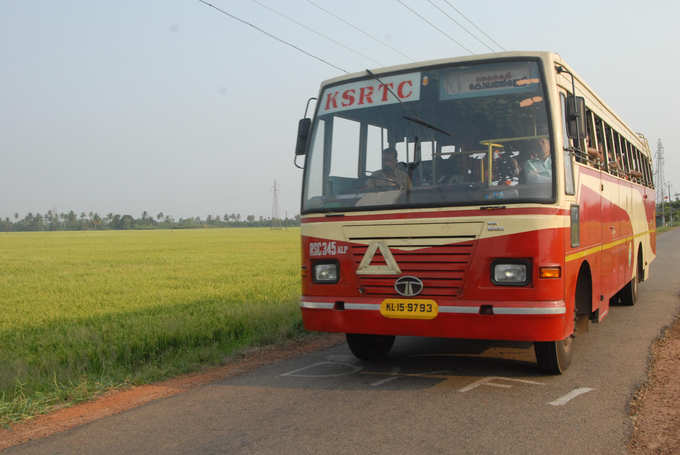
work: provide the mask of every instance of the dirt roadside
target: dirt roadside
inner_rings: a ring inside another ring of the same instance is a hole
[[[650,368],[647,382],[636,392],[630,406],[630,412],[634,427],[633,433],[629,446],[630,454],[680,454],[680,386],[680,315],[657,341],[653,346],[650,353]]]

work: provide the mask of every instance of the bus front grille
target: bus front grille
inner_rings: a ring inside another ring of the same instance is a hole
[[[394,287],[395,280],[400,276],[408,275],[418,277],[423,283],[424,287],[419,296],[424,297],[459,297],[462,293],[465,274],[472,255],[475,236],[457,236],[454,243],[434,246],[428,245],[432,238],[423,238],[409,237],[409,242],[401,245],[397,238],[383,239],[374,239],[386,243],[401,272],[398,276],[393,275],[357,274],[362,295],[373,296],[392,297],[399,296]],[[354,262],[358,268],[368,249],[368,245],[354,245],[351,250]],[[370,266],[384,266],[388,264],[378,248],[370,262]]]

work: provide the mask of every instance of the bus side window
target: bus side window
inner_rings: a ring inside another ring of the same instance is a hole
[[[620,176],[625,177],[628,172],[628,164],[625,155],[622,153],[620,141],[620,135],[613,128],[612,131],[613,148],[615,152],[616,159],[619,165],[620,171]]]
[[[604,158],[598,150],[597,143],[595,136],[595,125],[592,111],[586,109],[586,141],[585,145],[586,149],[585,152],[587,157],[588,163],[597,168],[601,168],[603,164]]]
[[[610,127],[606,123],[602,122],[604,126],[604,137],[606,153],[606,157],[608,162],[608,170],[611,174],[615,175],[619,175],[621,167],[619,160],[617,158],[613,141],[612,131]]]
[[[644,178],[644,182],[646,186],[651,187],[652,185],[652,179],[649,171],[647,158],[643,155],[640,152],[637,148],[635,148],[636,152],[640,155],[641,165]]]
[[[627,152],[631,158],[633,165],[633,170],[631,174],[637,183],[643,183],[643,175],[642,170],[640,165],[639,154],[637,150],[626,140],[626,148]]]
[[[625,140],[623,136],[617,133],[619,137],[619,142],[622,155],[624,159],[624,165],[626,170],[627,176],[630,176],[630,172],[633,171],[633,164],[625,146]]]
[[[598,116],[594,115],[595,135],[597,142],[596,146],[598,150],[598,153],[602,155],[603,167],[604,170],[610,171],[611,167],[609,166],[609,162],[607,150],[606,143],[604,136],[603,122]]]
[[[655,185],[653,175],[653,168],[649,157],[647,155],[645,158],[645,165],[647,169],[648,177],[648,183],[650,187],[651,188],[655,188]]]
[[[636,148],[631,144],[630,146],[636,155],[638,160],[638,164],[640,173],[642,174],[641,181],[642,184],[646,185],[647,181],[646,170],[644,166],[644,158]]]

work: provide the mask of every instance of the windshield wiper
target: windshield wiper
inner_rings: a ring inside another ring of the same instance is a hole
[[[452,134],[445,130],[417,117],[404,115],[403,118],[407,120],[421,125],[431,129],[438,132],[451,136]],[[389,93],[401,104],[403,109],[403,103],[401,99],[396,95],[390,87],[382,82],[374,73],[367,69],[366,70],[367,73],[389,91]]]
[[[431,129],[438,132],[445,134],[449,136],[452,136],[452,134],[445,130],[427,122],[427,121],[421,119],[416,117],[408,116],[404,115],[402,118],[407,120],[421,125]]]

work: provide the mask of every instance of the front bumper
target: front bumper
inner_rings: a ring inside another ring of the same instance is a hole
[[[300,304],[305,328],[313,331],[355,333],[475,339],[530,341],[551,341],[565,338],[571,328],[567,322],[565,301],[500,302],[494,301],[472,301],[438,302],[439,308],[437,317],[427,320],[386,318],[380,312],[380,300],[368,298],[357,298],[353,299],[324,297],[303,297]],[[481,314],[482,308],[492,314]]]

